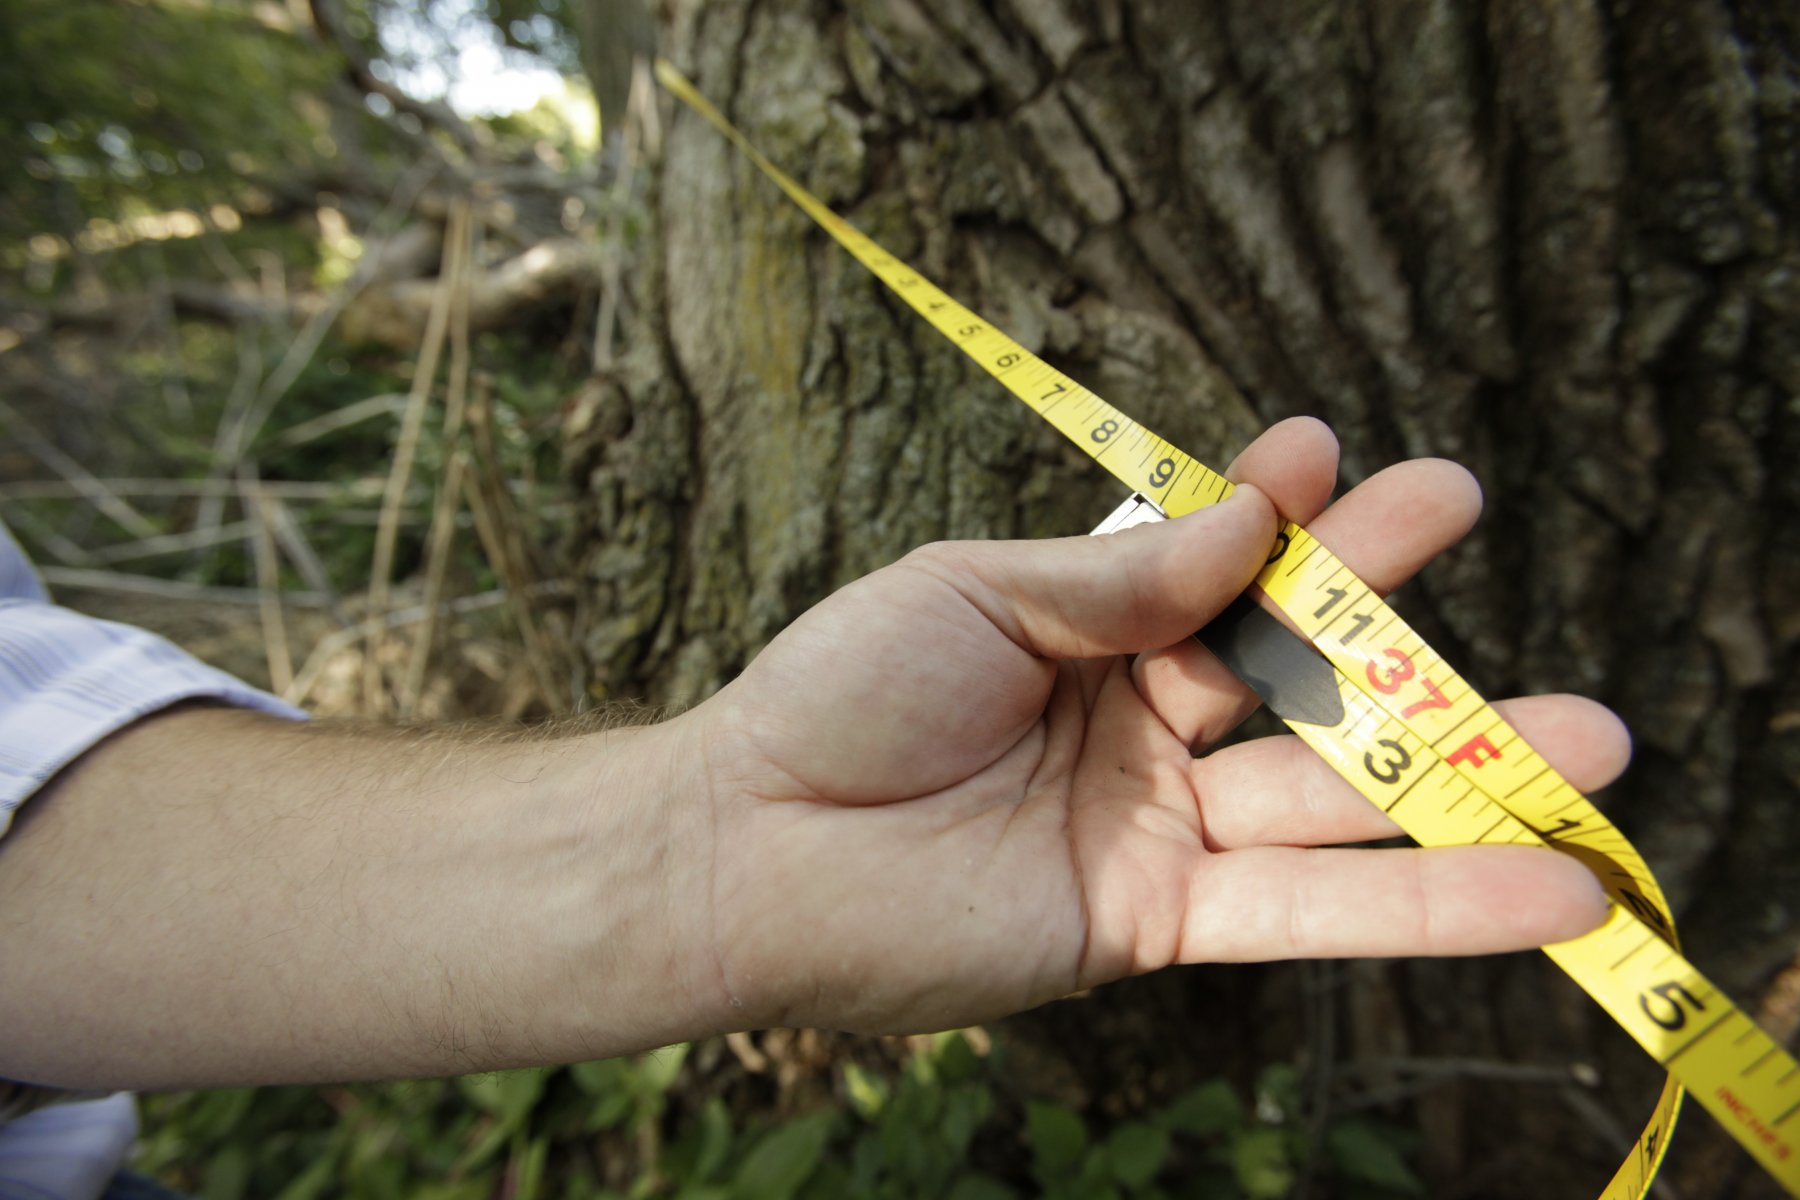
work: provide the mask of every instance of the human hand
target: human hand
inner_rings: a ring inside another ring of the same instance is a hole
[[[1322,849],[1400,832],[1292,736],[1263,738],[1194,758],[1256,708],[1256,698],[1189,635],[1225,607],[1261,568],[1281,514],[1305,525],[1378,591],[1390,591],[1468,530],[1481,506],[1474,480],[1450,463],[1417,460],[1380,473],[1328,508],[1337,444],[1322,424],[1295,419],[1272,428],[1241,455],[1228,474],[1244,486],[1223,506],[1107,537],[932,545],[835,593],[781,633],[734,684],[681,721],[709,779],[704,922],[736,1025],[814,1025],[883,1033],[951,1027],[1017,1011],[1089,986],[1175,963],[1304,957],[1475,954],[1526,948],[1576,936],[1601,922],[1607,905],[1596,879],[1574,860],[1542,848]],[[1505,714],[1578,788],[1598,788],[1621,771],[1630,750],[1623,726],[1601,706],[1556,695],[1502,704]]]

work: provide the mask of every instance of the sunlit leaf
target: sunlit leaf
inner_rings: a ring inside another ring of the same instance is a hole
[[[1289,1153],[1289,1141],[1282,1130],[1264,1127],[1245,1130],[1232,1139],[1231,1157],[1234,1174],[1239,1184],[1252,1200],[1273,1200],[1287,1196],[1293,1185],[1296,1172]]]
[[[879,1115],[887,1100],[888,1090],[884,1082],[852,1060],[846,1060],[842,1065],[842,1073],[847,1094],[853,1108],[863,1119],[872,1121]]]
[[[664,1093],[672,1086],[690,1050],[689,1043],[680,1043],[641,1055],[638,1059],[638,1078],[645,1089],[655,1094]]]

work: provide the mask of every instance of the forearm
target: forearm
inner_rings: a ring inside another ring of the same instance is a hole
[[[551,739],[505,740],[306,728],[237,711],[182,709],[141,722],[102,743],[31,800],[0,849],[0,1076],[71,1086],[144,1087],[413,1076],[605,1056],[711,1032],[723,1018],[685,864],[708,830],[683,828],[708,806],[689,802],[680,723]]]

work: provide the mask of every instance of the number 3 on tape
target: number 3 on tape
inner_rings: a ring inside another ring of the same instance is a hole
[[[1506,724],[1489,704],[1364,583],[1306,531],[1290,524],[1280,532],[1257,583],[1262,594],[1308,637],[1302,641],[1250,599],[1236,603],[1200,636],[1332,767],[1422,844],[1546,844],[1578,858],[1598,875],[1614,902],[1600,929],[1544,950],[1670,1073],[1637,1146],[1600,1194],[1607,1200],[1635,1200],[1646,1192],[1660,1164],[1686,1088],[1790,1194],[1800,1195],[1800,1065],[1682,957],[1670,909],[1647,865],[1628,840]],[[918,314],[1135,493],[1096,533],[1194,511],[1227,497],[1232,484],[1034,355],[877,245],[774,166],[666,61],[657,61],[660,82],[740,148],[786,195]]]

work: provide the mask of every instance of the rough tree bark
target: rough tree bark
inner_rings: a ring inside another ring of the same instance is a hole
[[[1483,526],[1403,597],[1402,608],[1490,696],[1559,688],[1599,697],[1626,715],[1638,740],[1633,772],[1604,798],[1677,898],[1695,959],[1776,1028],[1800,1024],[1800,824],[1791,817],[1800,771],[1800,478],[1800,9],[1772,0],[1189,2],[1185,0],[676,0],[665,7],[662,48],[775,159],[863,228],[1015,336],[1203,460],[1220,466],[1265,423],[1299,412],[1325,417],[1344,441],[1346,484],[1406,455],[1448,455],[1475,470],[1489,497]],[[638,275],[629,355],[572,412],[568,462],[587,500],[584,649],[594,693],[691,702],[720,685],[785,623],[834,587],[930,539],[1082,533],[1117,500],[1117,488],[887,296],[701,121],[676,113],[653,187],[653,248]],[[1605,1081],[1588,1104],[1554,1089],[1471,1081],[1438,1090],[1418,1109],[1432,1194],[1582,1195],[1617,1162],[1596,1106],[1634,1132],[1655,1090],[1649,1064],[1537,955],[1497,962],[1365,964],[1339,971],[1196,971],[1047,1010],[1021,1026],[1137,1041],[1141,1057],[1099,1079],[1111,1108],[1169,1084],[1168,1056],[1207,1074],[1249,1046],[1265,1058],[1302,1053],[1312,1067],[1403,1054],[1596,1063]],[[1668,1171],[1685,1196],[1774,1195],[1703,1115],[1689,1115]]]

